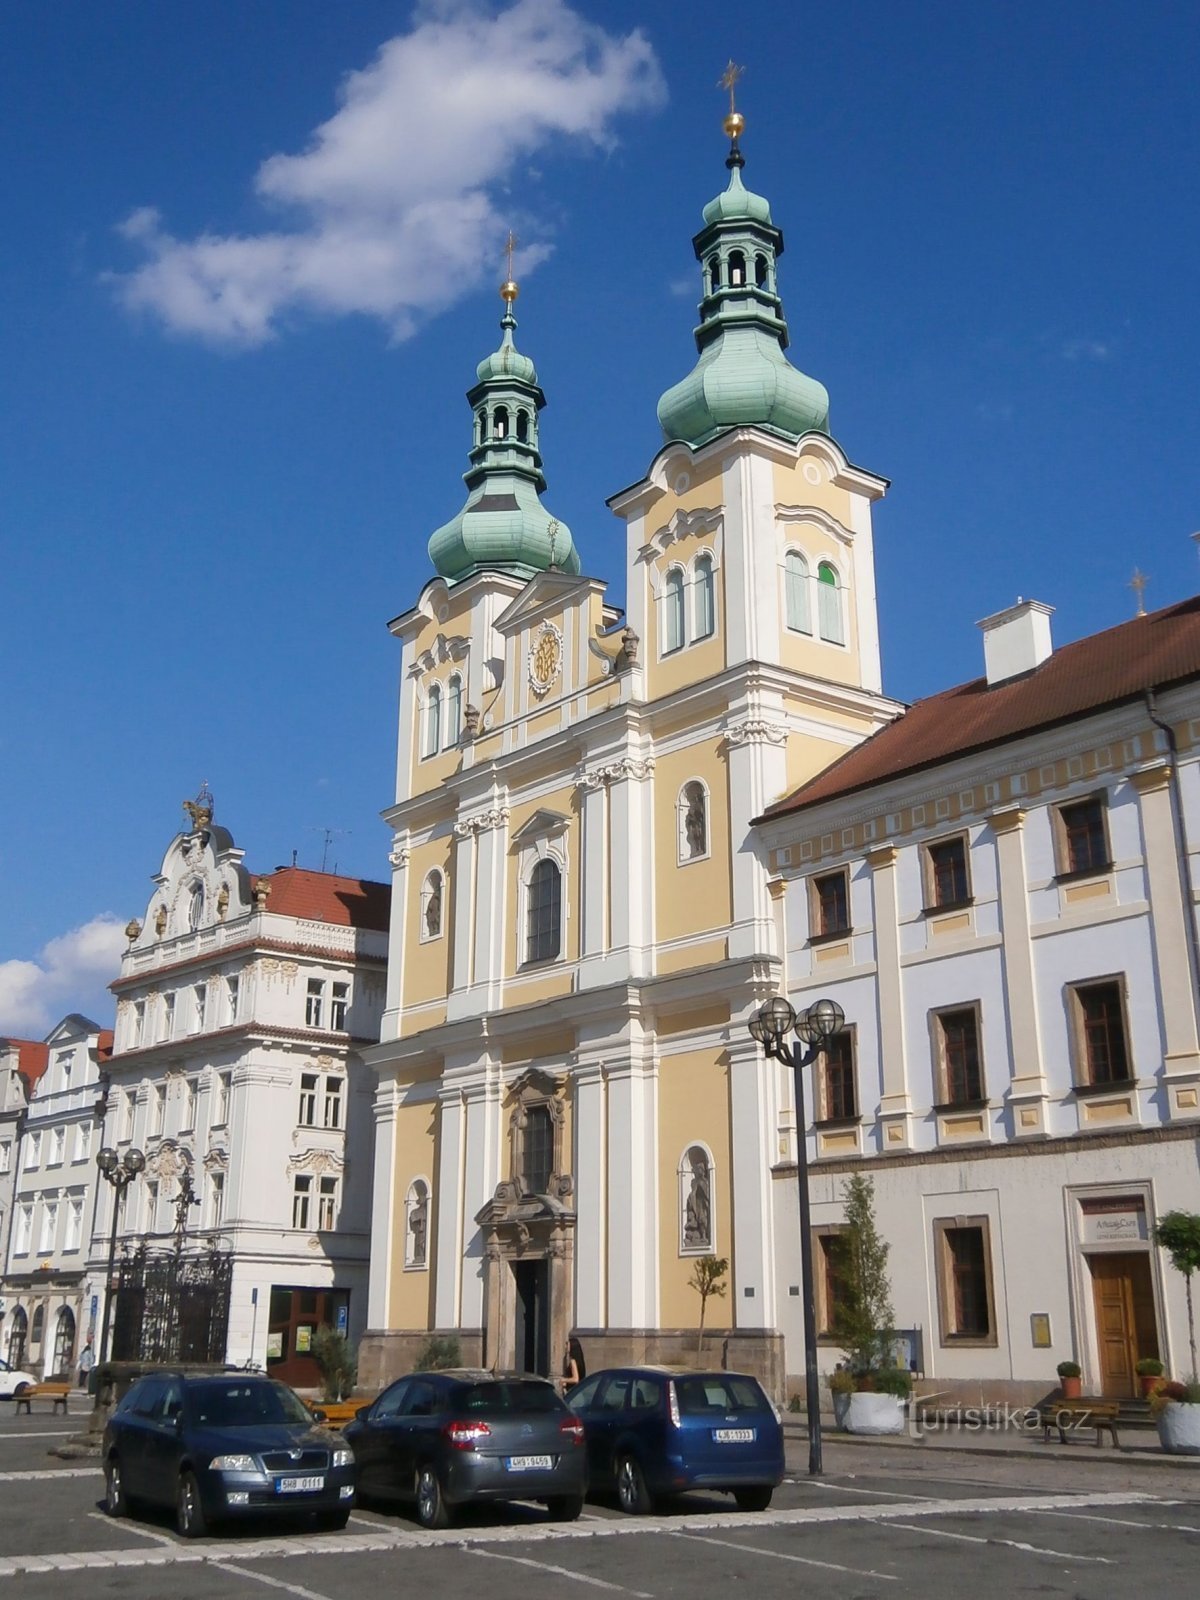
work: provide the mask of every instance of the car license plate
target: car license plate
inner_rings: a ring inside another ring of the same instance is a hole
[[[756,1430],[749,1428],[726,1428],[714,1430],[714,1439],[716,1443],[746,1443],[753,1442],[756,1437]]]
[[[508,1471],[547,1470],[552,1468],[553,1462],[551,1455],[525,1455],[523,1456],[514,1456],[507,1458],[506,1467]]]
[[[324,1488],[324,1479],[322,1475],[310,1476],[283,1477],[277,1480],[277,1493],[297,1493],[318,1491]]]

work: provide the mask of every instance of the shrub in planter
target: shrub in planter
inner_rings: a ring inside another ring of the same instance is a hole
[[[911,1374],[903,1368],[882,1368],[873,1373],[875,1392],[891,1395],[903,1400],[910,1396],[912,1389],[912,1381]]]
[[[1157,1426],[1161,1445],[1165,1452],[1175,1454],[1200,1455],[1200,1382],[1185,1383],[1170,1381],[1160,1385],[1151,1398],[1150,1404]]]
[[[1160,1385],[1164,1374],[1164,1364],[1158,1358],[1142,1358],[1135,1363],[1135,1371],[1140,1381],[1140,1387],[1143,1397],[1150,1397]]]
[[[1058,1364],[1056,1370],[1060,1383],[1062,1398],[1067,1399],[1079,1398],[1081,1394],[1081,1369],[1078,1363],[1071,1361],[1063,1361]]]

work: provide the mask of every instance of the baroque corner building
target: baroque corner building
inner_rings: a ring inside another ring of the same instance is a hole
[[[556,1372],[568,1331],[579,1331],[590,1363],[676,1359],[695,1348],[701,1301],[689,1282],[697,1258],[716,1254],[730,1261],[725,1328],[709,1331],[710,1345],[781,1392],[786,1374],[771,1172],[789,1149],[782,1069],[759,1058],[745,1021],[781,984],[780,906],[752,820],[893,718],[900,708],[881,694],[871,514],[887,483],[852,464],[830,434],[826,390],[792,366],[777,274],[784,243],[766,200],[745,188],[736,138],[726,188],[708,205],[694,242],[702,279],[695,368],[659,401],[662,441],[644,477],[608,501],[626,529],[626,616],[606,600],[604,582],[584,575],[577,540],[544,506],[537,372],[514,343],[516,284],[505,283],[502,345],[478,367],[466,505],[429,540],[436,575],[391,627],[402,649],[396,799],[385,815],[394,835],[388,988],[381,1043],[366,1054],[378,1075],[369,1326],[360,1353],[361,1382],[371,1389],[406,1370],[431,1333],[457,1335],[467,1362]]]

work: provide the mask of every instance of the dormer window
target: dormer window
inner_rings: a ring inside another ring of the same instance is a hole
[[[506,407],[501,406],[496,408],[493,418],[493,428],[494,436],[497,441],[505,440],[509,433],[509,415]]]
[[[746,263],[744,254],[740,251],[732,251],[729,258],[729,280],[731,288],[739,288],[744,286],[746,282]]]

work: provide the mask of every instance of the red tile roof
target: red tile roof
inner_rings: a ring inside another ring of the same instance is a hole
[[[269,881],[270,891],[266,908],[269,912],[307,920],[367,930],[387,931],[389,925],[390,885],[294,867],[285,867],[267,875],[252,875],[252,882]]]
[[[0,1039],[0,1044],[16,1050],[18,1058],[17,1066],[30,1091],[45,1072],[48,1063],[49,1047],[43,1042],[11,1037]]]
[[[1063,646],[1032,672],[989,688],[986,679],[976,679],[920,701],[808,783],[768,808],[761,820],[772,819],[1103,709],[1200,675],[1200,596]]]

